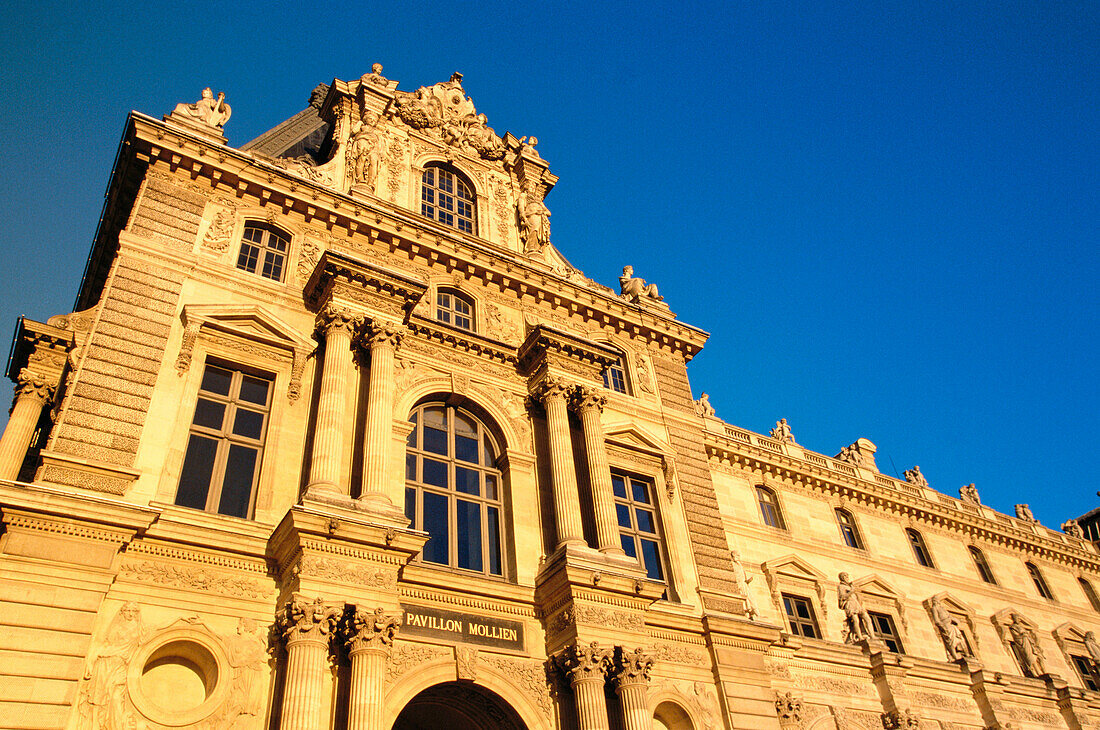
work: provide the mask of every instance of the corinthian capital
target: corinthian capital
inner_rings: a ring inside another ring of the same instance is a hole
[[[317,329],[327,336],[332,331],[338,329],[344,330],[351,336],[361,326],[364,320],[364,316],[328,303],[322,308],[317,317]]]
[[[376,321],[366,325],[362,338],[362,342],[369,350],[376,347],[387,346],[396,349],[404,336],[406,329],[403,325],[380,321]]]
[[[20,397],[25,396],[36,398],[45,402],[53,393],[55,386],[50,379],[27,368],[22,368],[18,373],[15,394]]]
[[[607,401],[606,395],[599,389],[587,386],[577,386],[572,395],[572,407],[580,413],[593,409],[601,413]]]
[[[611,667],[612,661],[612,650],[599,647],[595,641],[588,645],[574,644],[566,647],[556,658],[558,665],[572,683],[588,679],[603,678]]]
[[[550,399],[555,398],[568,398],[573,388],[573,386],[561,378],[549,377],[540,382],[532,394],[535,399],[544,404]]]
[[[346,645],[351,652],[366,649],[374,649],[388,651],[401,625],[401,618],[397,616],[386,615],[382,607],[378,607],[373,612],[358,609],[349,615],[344,628]]]
[[[341,613],[341,609],[335,606],[327,605],[320,597],[311,602],[301,599],[289,601],[276,615],[277,626],[285,642],[310,639],[321,642],[327,642]]]
[[[631,652],[619,646],[614,669],[614,680],[620,686],[632,684],[648,684],[650,671],[654,662],[654,657],[640,648]]]

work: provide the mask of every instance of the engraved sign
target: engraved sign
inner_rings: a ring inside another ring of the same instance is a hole
[[[420,606],[402,605],[403,617],[402,634],[516,650],[524,650],[523,622]]]

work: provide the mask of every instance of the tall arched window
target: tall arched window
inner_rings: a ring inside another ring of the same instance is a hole
[[[756,489],[758,502],[765,524],[780,529],[786,529],[778,499],[774,491],[764,486],[758,486]]]
[[[845,543],[850,547],[858,549],[864,549],[864,545],[853,515],[847,510],[840,508],[836,508],[835,512],[839,528]]]
[[[414,529],[426,531],[430,536],[422,551],[421,560],[427,562],[494,576],[504,576],[502,556],[502,479],[497,464],[499,448],[486,426],[466,410],[441,403],[427,403],[417,407],[409,417],[414,427],[407,440],[405,511]]]
[[[422,174],[421,197],[421,214],[427,217],[468,234],[476,234],[474,188],[456,171],[438,164],[428,164]]]
[[[981,550],[974,546],[969,546],[968,549],[974,562],[979,574],[983,581],[991,584],[998,585],[989,566]]]
[[[906,528],[905,531],[917,560],[920,565],[931,568],[935,567],[931,556],[923,537],[920,532],[912,528]]]
[[[450,289],[439,289],[436,295],[436,319],[440,321],[468,331],[474,331],[474,305],[468,297]]]
[[[1078,581],[1083,591],[1090,603],[1094,611],[1100,612],[1100,599],[1090,582],[1083,578],[1078,578]]]
[[[1039,568],[1034,563],[1028,562],[1025,564],[1028,571],[1039,594],[1044,598],[1050,600],[1055,600]]]

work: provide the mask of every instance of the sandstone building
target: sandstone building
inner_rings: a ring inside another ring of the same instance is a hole
[[[0,727],[13,728],[376,730],[435,727],[596,730],[1100,728],[1099,554],[1073,521],[1057,532],[1037,524],[1024,504],[1010,517],[983,506],[972,484],[953,497],[934,490],[914,466],[903,481],[879,473],[867,438],[830,457],[801,447],[785,420],[766,436],[720,421],[704,396],[694,401],[686,369],[709,335],[677,319],[652,285],[625,269],[614,290],[585,277],[552,244],[546,199],[557,180],[531,138],[496,134],[462,89],[460,76],[406,93],[377,66],[369,75],[316,88],[306,109],[237,150],[221,134],[231,109],[210,91],[159,120],[135,112],[129,118],[74,313],[18,324],[8,375],[17,383],[13,412],[0,442]]]

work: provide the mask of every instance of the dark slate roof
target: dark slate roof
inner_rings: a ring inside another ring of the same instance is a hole
[[[328,133],[329,125],[321,119],[316,108],[312,105],[240,147],[241,151],[253,151],[272,158],[283,157],[296,158],[302,155],[315,156]]]

